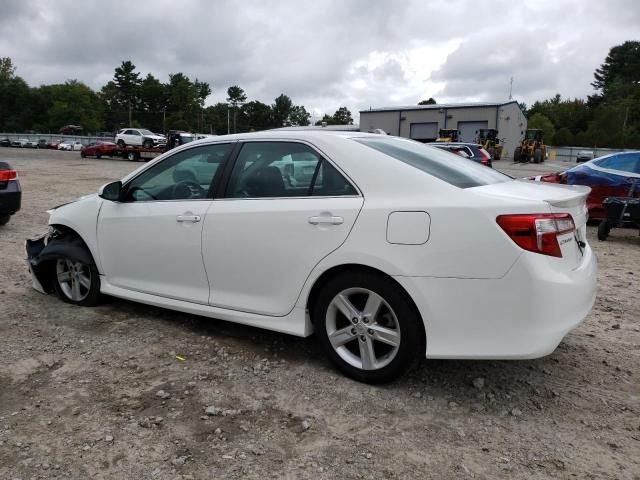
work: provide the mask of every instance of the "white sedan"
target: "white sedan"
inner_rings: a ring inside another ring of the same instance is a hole
[[[71,142],[73,141],[66,141],[59,144],[58,145],[57,150],[75,151],[83,150],[84,146],[80,141]]]
[[[566,334],[583,320],[593,306],[596,284],[596,260],[585,238],[587,188],[520,181],[453,154],[406,139],[365,133],[310,131],[275,131],[207,138],[169,151],[121,180],[103,186],[98,192],[52,210],[49,233],[27,243],[27,253],[35,287],[42,292],[56,292],[63,301],[84,306],[96,305],[103,294],[300,336],[315,335],[331,360],[346,376],[372,383],[394,380],[420,358],[518,359],[539,357],[551,353]]]

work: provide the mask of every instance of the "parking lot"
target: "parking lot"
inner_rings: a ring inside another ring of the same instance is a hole
[[[0,155],[17,169],[23,189],[22,209],[0,232],[0,453],[0,478],[132,478],[139,479],[280,478],[617,478],[640,479],[640,238],[637,230],[615,229],[607,242],[598,242],[592,225],[587,234],[599,260],[599,293],[592,313],[549,357],[527,361],[424,361],[418,370],[392,384],[376,387],[350,381],[332,368],[312,338],[303,339],[114,299],[97,308],[78,308],[33,291],[24,261],[23,240],[46,230],[47,209],[98,189],[101,184],[121,177],[141,165],[117,159],[80,158],[79,152],[4,148]],[[567,164],[515,165],[503,160],[493,166],[519,178],[561,168]]]

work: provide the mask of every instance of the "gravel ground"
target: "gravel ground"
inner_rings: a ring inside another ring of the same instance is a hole
[[[0,155],[18,169],[24,192],[22,211],[0,230],[0,359],[0,479],[39,479],[129,478],[133,479],[400,478],[640,478],[640,284],[640,238],[635,230],[614,230],[610,241],[599,243],[591,226],[588,237],[599,258],[599,293],[593,312],[548,358],[527,361],[425,361],[418,370],[392,384],[374,388],[348,380],[332,369],[312,339],[302,339],[113,299],[98,308],[78,308],[32,290],[23,258],[23,238],[44,231],[49,207],[97,189],[99,185],[128,173],[138,165],[118,160],[80,159],[78,152],[1,150]],[[502,162],[495,166],[518,176],[525,169]],[[526,175],[554,166],[529,166]]]

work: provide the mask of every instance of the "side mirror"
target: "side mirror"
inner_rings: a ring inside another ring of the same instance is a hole
[[[100,188],[98,193],[100,197],[106,200],[113,201],[120,201],[122,192],[122,181],[116,181],[104,185]]]

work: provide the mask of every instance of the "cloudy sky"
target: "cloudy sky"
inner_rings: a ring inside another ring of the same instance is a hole
[[[251,98],[270,103],[283,91],[316,116],[333,112],[344,104],[354,112],[371,107],[413,104],[424,98],[435,97],[438,103],[472,101],[501,101],[509,96],[509,78],[513,76],[513,97],[528,103],[560,93],[569,97],[583,97],[592,92],[590,85],[594,69],[601,64],[610,47],[628,40],[640,40],[640,0],[527,0],[449,0],[445,2],[412,0],[187,1],[3,0],[0,21],[0,57],[11,56],[19,74],[31,85],[62,82],[73,77],[97,89],[113,77],[113,70],[122,60],[130,59],[145,76],[148,71],[165,82],[169,73],[181,72],[212,84],[213,92],[207,104],[225,100],[227,87],[237,83]]]

